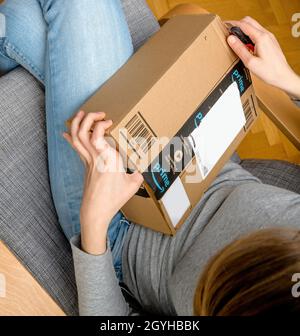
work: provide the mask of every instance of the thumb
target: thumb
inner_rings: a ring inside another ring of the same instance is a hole
[[[229,45],[241,60],[242,60],[246,67],[250,67],[249,66],[255,57],[255,56],[251,54],[251,53],[248,49],[236,36],[230,35],[227,40],[227,41]]]
[[[143,183],[144,179],[142,175],[142,174],[137,171],[133,172],[135,173],[129,174],[128,175],[129,179],[132,184],[133,188],[137,191],[141,185]]]

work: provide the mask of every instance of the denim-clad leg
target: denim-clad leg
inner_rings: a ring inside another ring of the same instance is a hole
[[[46,26],[38,0],[6,0],[0,7],[0,72],[5,73],[15,68],[20,64],[36,77],[39,81],[44,82],[45,55],[46,47]]]
[[[60,223],[67,237],[71,237],[80,232],[79,214],[82,194],[84,174],[84,168],[78,156],[61,136],[65,128],[65,121],[72,116],[89,97],[126,62],[133,52],[131,37],[121,5],[120,0],[8,0],[0,7],[0,21],[0,72],[6,72],[21,64],[46,86],[46,104],[47,126],[49,169],[52,192]],[[128,224],[119,212],[114,219],[109,228],[109,236],[116,264],[120,263],[119,244],[128,228]],[[3,15],[7,21],[3,24]]]

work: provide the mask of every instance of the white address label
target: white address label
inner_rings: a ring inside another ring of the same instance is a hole
[[[234,82],[224,93],[203,119],[198,127],[194,130],[190,136],[190,142],[196,155],[198,166],[204,179],[210,172],[242,129],[246,123],[246,120],[237,84]]]
[[[178,224],[186,212],[189,208],[191,204],[187,194],[179,176],[172,184],[171,186],[161,199],[161,201],[174,227]]]

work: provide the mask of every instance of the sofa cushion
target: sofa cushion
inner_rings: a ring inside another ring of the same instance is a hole
[[[146,40],[159,30],[159,25],[152,12],[149,8],[145,1],[146,0],[122,0],[123,7],[131,34],[134,47],[136,51],[140,46],[144,44]]]
[[[247,170],[257,177],[266,184],[269,184],[275,186],[292,191],[296,193],[300,194],[300,166],[295,164],[289,163],[284,161],[266,160],[244,160],[242,163],[243,168]]]
[[[0,238],[16,255],[45,289],[68,315],[77,315],[77,299],[72,258],[69,244],[59,226],[51,195],[48,175],[46,137],[45,130],[44,91],[35,79],[25,70],[18,68],[0,79],[0,90],[1,94],[0,105],[0,137],[1,141],[0,152],[0,207],[1,211],[0,220]]]

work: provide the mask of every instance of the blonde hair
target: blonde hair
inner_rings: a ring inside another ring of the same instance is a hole
[[[227,246],[210,261],[200,279],[194,297],[194,314],[198,316],[237,316],[270,315],[300,313],[300,299],[292,297],[292,276],[296,273],[300,273],[300,231],[291,229],[268,229],[253,233],[234,242]]]

